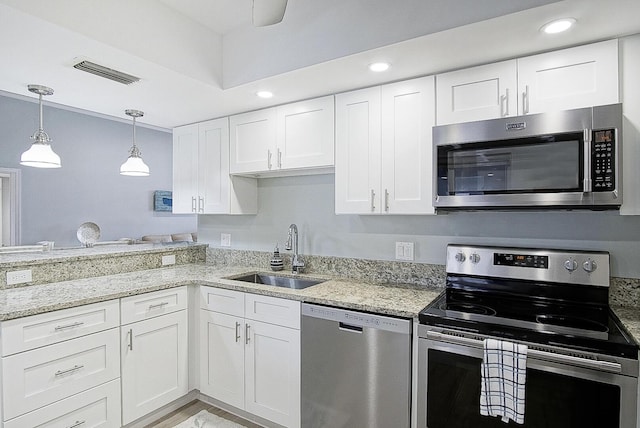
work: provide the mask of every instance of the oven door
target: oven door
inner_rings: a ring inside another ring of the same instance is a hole
[[[527,373],[525,397],[525,421],[522,426],[512,421],[505,425],[500,418],[481,415],[479,409],[481,383],[482,341],[463,338],[460,344],[425,338],[421,336],[419,343],[417,428],[501,428],[506,426],[532,428],[636,428],[638,378],[614,373],[616,364],[605,364],[605,371],[585,367],[599,362],[585,361],[584,367],[543,360],[531,355],[536,353],[530,351],[527,360]],[[637,362],[630,361],[632,368],[634,363],[637,377]]]

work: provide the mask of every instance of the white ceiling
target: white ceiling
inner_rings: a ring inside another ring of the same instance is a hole
[[[127,120],[124,109],[137,109],[146,112],[140,123],[166,128],[317,96],[594,41],[640,32],[640,0],[329,0],[290,0],[282,23],[269,27],[252,27],[250,0],[0,0],[0,90],[6,94],[35,99],[26,89],[29,83],[51,86],[56,92],[45,101]],[[79,59],[89,59],[100,64],[141,77],[140,82],[127,86],[74,70],[71,66]],[[579,24],[567,34],[551,36],[541,34],[537,29],[552,19],[567,16],[576,18]],[[393,67],[386,73],[374,74],[365,69],[368,63],[382,59],[390,61]],[[276,95],[270,100],[257,99],[255,92],[261,89],[271,90]]]

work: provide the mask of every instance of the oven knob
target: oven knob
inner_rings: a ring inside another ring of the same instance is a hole
[[[564,262],[564,268],[570,272],[571,272],[575,271],[577,268],[577,262],[574,260],[569,259]]]
[[[475,253],[474,253],[469,256],[469,261],[470,259],[471,263],[476,264],[480,261],[480,257],[479,254]]]
[[[590,273],[596,270],[597,269],[597,265],[596,262],[590,259],[589,259],[583,263],[583,268],[586,272]]]
[[[459,252],[455,255],[455,260],[461,263],[465,261],[466,259],[465,253]]]

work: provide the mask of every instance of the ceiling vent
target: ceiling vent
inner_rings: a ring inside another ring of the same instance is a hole
[[[137,82],[141,79],[139,78],[116,70],[85,60],[73,65],[74,68],[108,79],[127,85]]]

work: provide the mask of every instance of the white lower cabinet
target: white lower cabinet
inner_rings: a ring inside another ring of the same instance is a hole
[[[202,393],[255,415],[288,427],[300,427],[300,302],[208,287],[201,287],[200,334],[200,389]],[[244,306],[230,305],[223,309],[220,302],[233,302],[244,301]],[[209,310],[213,308],[223,310],[227,313]]]
[[[149,318],[121,326],[121,348],[122,372],[121,376],[122,388],[122,423],[127,424],[179,398],[188,393],[188,325],[186,287],[145,294],[126,298],[121,300],[122,319],[134,315],[125,313],[125,308],[141,307],[135,301],[142,301],[146,305]],[[162,314],[163,307],[167,313]]]
[[[86,427],[97,428],[117,428],[121,426],[120,381],[117,379],[59,401],[8,421],[4,423],[4,428],[23,428],[27,427],[52,428],[82,428]]]

